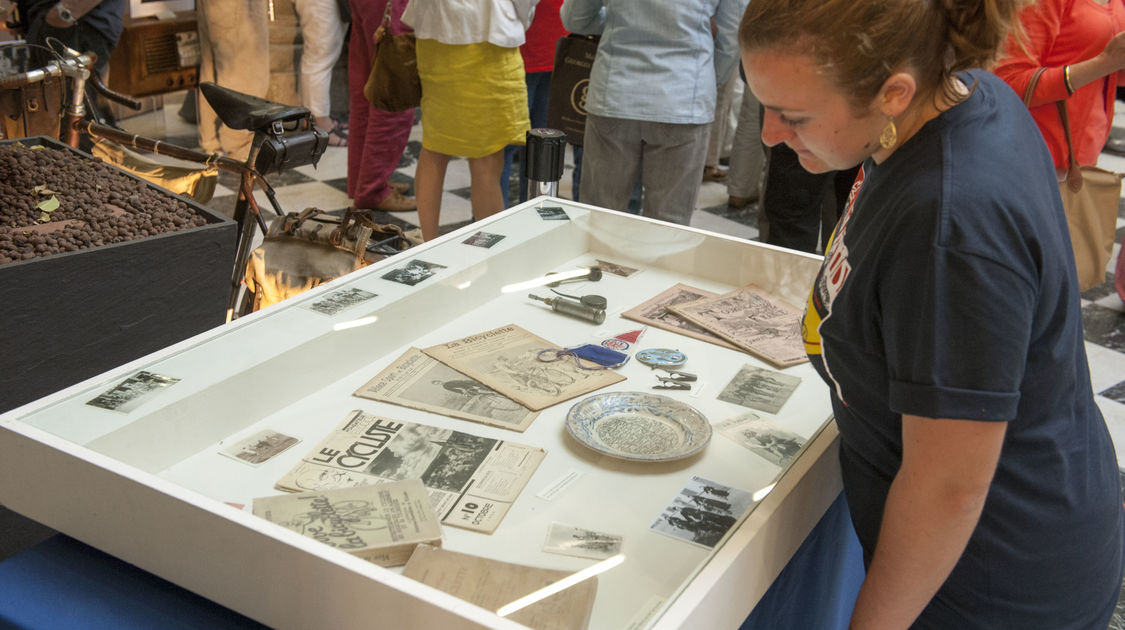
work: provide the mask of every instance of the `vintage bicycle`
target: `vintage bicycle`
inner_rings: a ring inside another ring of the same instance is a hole
[[[246,160],[198,151],[128,132],[95,119],[90,113],[95,109],[88,103],[87,84],[107,99],[140,110],[140,101],[108,89],[93,69],[97,60],[93,54],[76,51],[55,40],[48,40],[54,60],[40,68],[0,76],[0,90],[17,90],[33,85],[64,81],[65,109],[57,129],[58,140],[77,149],[83,137],[104,139],[135,150],[198,164],[203,169],[215,169],[238,174],[239,182],[233,218],[237,225],[237,240],[227,313],[229,320],[253,310],[254,306],[246,286],[245,277],[255,239],[270,234],[270,226],[254,194],[255,188],[261,190],[269,201],[273,216],[268,218],[270,224],[279,217],[287,217],[280,229],[292,233],[315,212],[285,213],[265,176],[305,165],[316,164],[328,146],[328,134],[315,125],[315,118],[307,108],[280,104],[207,82],[199,84],[200,92],[227,128],[250,131],[254,136]],[[357,238],[357,234],[379,234],[381,238],[362,238],[365,259],[369,261],[395,254],[411,245],[399,230],[377,224],[361,213],[348,209],[342,217],[326,217],[339,224],[334,239]],[[49,98],[44,98],[43,107],[50,107]],[[133,173],[143,178],[145,173]]]

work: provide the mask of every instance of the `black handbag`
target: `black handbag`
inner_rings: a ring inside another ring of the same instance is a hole
[[[596,54],[599,39],[595,36],[571,34],[559,39],[556,45],[555,61],[550,81],[550,94],[547,117],[547,127],[563,131],[569,144],[583,146],[586,117],[586,99],[592,65]]]

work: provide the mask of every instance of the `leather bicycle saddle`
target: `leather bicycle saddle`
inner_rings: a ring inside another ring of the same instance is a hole
[[[240,130],[255,130],[267,127],[278,121],[286,121],[304,118],[310,116],[309,109],[299,106],[290,106],[277,103],[220,86],[212,82],[200,82],[199,88],[209,104],[227,127]]]

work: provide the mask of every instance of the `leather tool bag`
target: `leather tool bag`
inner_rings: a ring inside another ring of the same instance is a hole
[[[309,208],[299,213],[291,213],[274,218],[260,247],[252,252],[245,273],[247,288],[252,293],[251,310],[255,311],[306,291],[412,246],[412,242],[405,237],[401,228],[395,225],[374,223],[364,212],[349,208],[343,217]]]
[[[60,137],[60,127],[64,109],[64,78],[55,76],[13,89],[0,89],[0,130],[7,139],[37,136]],[[0,46],[0,74],[13,74],[30,71],[30,51],[23,41],[9,41]]]
[[[364,88],[364,96],[375,108],[391,112],[400,112],[419,106],[421,99],[421,85],[417,66],[415,37],[413,33],[390,35],[392,3],[388,0],[382,23],[374,34],[375,51],[369,76]]]
[[[1106,282],[1106,269],[1113,249],[1118,209],[1121,196],[1121,174],[1094,166],[1079,166],[1076,161],[1065,99],[1056,102],[1067,141],[1069,168],[1066,179],[1060,183],[1060,191],[1074,252],[1080,292]],[[1044,68],[1039,68],[1033,76],[1024,95],[1024,105],[1029,105],[1031,96]]]

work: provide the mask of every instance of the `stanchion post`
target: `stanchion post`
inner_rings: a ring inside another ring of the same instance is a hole
[[[521,201],[544,195],[557,196],[559,182],[563,175],[566,134],[559,130],[547,128],[535,128],[528,131],[526,135],[526,144],[521,167],[523,176],[528,183],[526,196]]]

